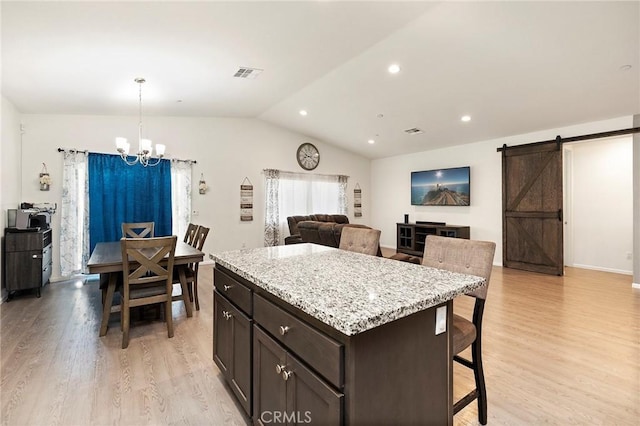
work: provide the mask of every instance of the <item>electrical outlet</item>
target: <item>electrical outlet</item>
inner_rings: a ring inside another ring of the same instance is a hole
[[[242,249],[246,249],[246,243],[243,242],[242,245],[241,249],[242,247]]]
[[[626,259],[628,260],[632,260],[632,252],[627,252],[626,255]]]

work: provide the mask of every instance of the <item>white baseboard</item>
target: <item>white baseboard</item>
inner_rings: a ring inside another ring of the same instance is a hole
[[[565,265],[568,266],[578,268],[607,272],[628,275],[633,275],[633,271],[627,270],[622,270],[618,269],[601,267],[597,266],[589,265],[578,264],[574,264],[572,265]]]
[[[632,283],[632,288],[639,289],[640,291],[640,283]]]

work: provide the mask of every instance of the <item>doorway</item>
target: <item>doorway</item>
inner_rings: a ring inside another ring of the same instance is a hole
[[[563,144],[564,168],[564,265],[624,274],[632,274],[633,266],[633,143],[631,134],[624,136]]]

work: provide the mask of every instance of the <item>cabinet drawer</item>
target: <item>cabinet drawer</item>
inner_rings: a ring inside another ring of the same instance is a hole
[[[52,248],[50,244],[49,246],[45,247],[42,252],[42,261],[43,265],[48,265],[46,264],[52,263]]]
[[[253,311],[252,304],[251,290],[233,278],[218,269],[214,269],[214,284],[216,289],[248,315],[252,316]]]
[[[300,358],[330,382],[339,388],[343,386],[344,372],[344,349],[342,345],[293,316],[274,304],[259,296],[254,294],[254,321],[287,347]]]
[[[52,263],[50,262],[44,265],[43,264],[42,274],[42,278],[41,283],[43,287],[49,280],[51,276],[52,270]]]

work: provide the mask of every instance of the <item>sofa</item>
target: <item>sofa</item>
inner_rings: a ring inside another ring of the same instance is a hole
[[[298,223],[298,228],[302,242],[307,243],[313,243],[338,248],[340,243],[341,234],[343,227],[353,227],[370,229],[370,227],[364,225],[343,223],[312,221],[302,221]],[[379,246],[377,256],[382,256]]]
[[[303,242],[298,227],[299,222],[310,221],[343,224],[348,224],[349,220],[346,215],[334,214],[311,214],[313,215],[299,216],[293,216],[287,217],[287,219],[290,235],[285,238],[285,245],[294,244]]]

